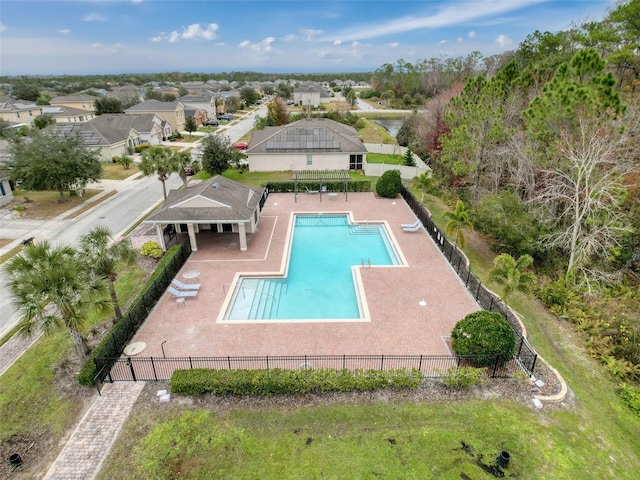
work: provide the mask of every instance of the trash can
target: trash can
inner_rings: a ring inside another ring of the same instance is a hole
[[[8,458],[8,460],[9,464],[14,468],[18,467],[22,464],[22,460],[19,454],[15,453]]]
[[[508,466],[510,459],[510,454],[506,451],[502,451],[498,457],[496,459],[497,463],[500,467],[504,468],[508,467]]]

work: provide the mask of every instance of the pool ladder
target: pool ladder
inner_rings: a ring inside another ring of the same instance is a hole
[[[367,260],[366,264],[367,268],[370,268],[371,266],[371,262],[370,258],[367,258]],[[365,259],[363,258],[361,258],[361,267],[364,268],[365,266]]]

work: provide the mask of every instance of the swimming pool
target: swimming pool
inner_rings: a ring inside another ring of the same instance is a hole
[[[402,264],[383,223],[351,223],[347,215],[309,215],[295,214],[293,220],[293,232],[288,250],[289,254],[284,276],[240,276],[233,291],[224,320],[313,320],[321,319],[348,320],[363,318],[362,298],[359,294],[358,267],[392,266]]]

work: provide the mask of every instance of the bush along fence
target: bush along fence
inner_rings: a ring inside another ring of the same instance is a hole
[[[102,383],[109,374],[111,368],[121,355],[125,347],[146,319],[149,313],[163,294],[170,283],[185,262],[191,252],[189,242],[171,247],[160,260],[156,269],[148,281],[141,294],[134,301],[121,320],[117,322],[108,334],[94,350],[91,355],[85,363],[78,376],[78,383],[87,386]]]
[[[95,359],[101,369],[102,363],[109,368],[103,381],[168,381],[177,370],[269,370],[273,369],[290,370],[311,369],[358,370],[378,371],[383,372],[400,370],[420,372],[423,377],[438,378],[453,367],[475,366],[481,363],[486,366],[486,375],[493,378],[507,378],[522,370],[519,362],[514,359],[506,362],[497,354],[492,362],[487,362],[487,356],[411,355],[303,355],[299,356],[192,357],[131,357],[115,359]],[[520,354],[529,363],[534,363],[534,359],[526,359],[526,354]]]
[[[521,324],[510,309],[497,297],[485,287],[482,283],[471,271],[467,263],[467,259],[457,247],[451,243],[433,222],[428,212],[406,187],[402,186],[401,194],[416,216],[422,223],[426,230],[477,302],[485,310],[499,313],[506,318],[513,330],[516,338],[516,346],[515,359],[526,373],[533,374],[537,358],[537,354],[524,337]]]

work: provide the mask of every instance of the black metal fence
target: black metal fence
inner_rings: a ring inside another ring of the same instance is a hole
[[[306,355],[300,356],[191,357],[131,357],[114,359],[110,366],[105,365],[105,370],[109,370],[106,381],[166,381],[170,379],[174,371],[181,369],[185,370],[196,369],[232,370],[239,369],[299,369],[310,368],[319,369],[323,368],[357,370],[355,369],[371,370],[416,369],[426,377],[438,378],[451,367],[470,366],[477,366],[479,358],[475,356],[459,356],[441,355],[437,356],[417,355]],[[515,371],[521,371],[521,366],[518,360],[514,359],[504,363],[497,355],[487,361],[487,356],[482,356],[483,365],[487,365],[487,375],[493,378],[510,377]],[[528,364],[535,363],[535,359],[528,359],[526,353],[519,356],[526,360]]]
[[[114,327],[98,347],[94,359],[97,372],[93,381],[97,384],[105,381],[109,374],[110,369],[118,360],[128,342],[131,340],[165,291],[173,278],[186,261],[191,252],[190,242],[180,244],[180,249],[160,271],[156,271],[154,280],[149,284],[147,288],[127,311],[123,317]]]
[[[472,272],[467,264],[467,259],[457,247],[451,243],[433,222],[429,214],[418,200],[403,185],[401,193],[406,202],[424,226],[426,231],[432,238],[461,280],[478,303],[485,310],[499,313],[506,318],[515,333],[518,347],[516,353],[516,361],[520,362],[523,369],[529,374],[533,374],[537,358],[537,354],[523,336],[521,325],[513,313],[498,297],[488,290]]]

